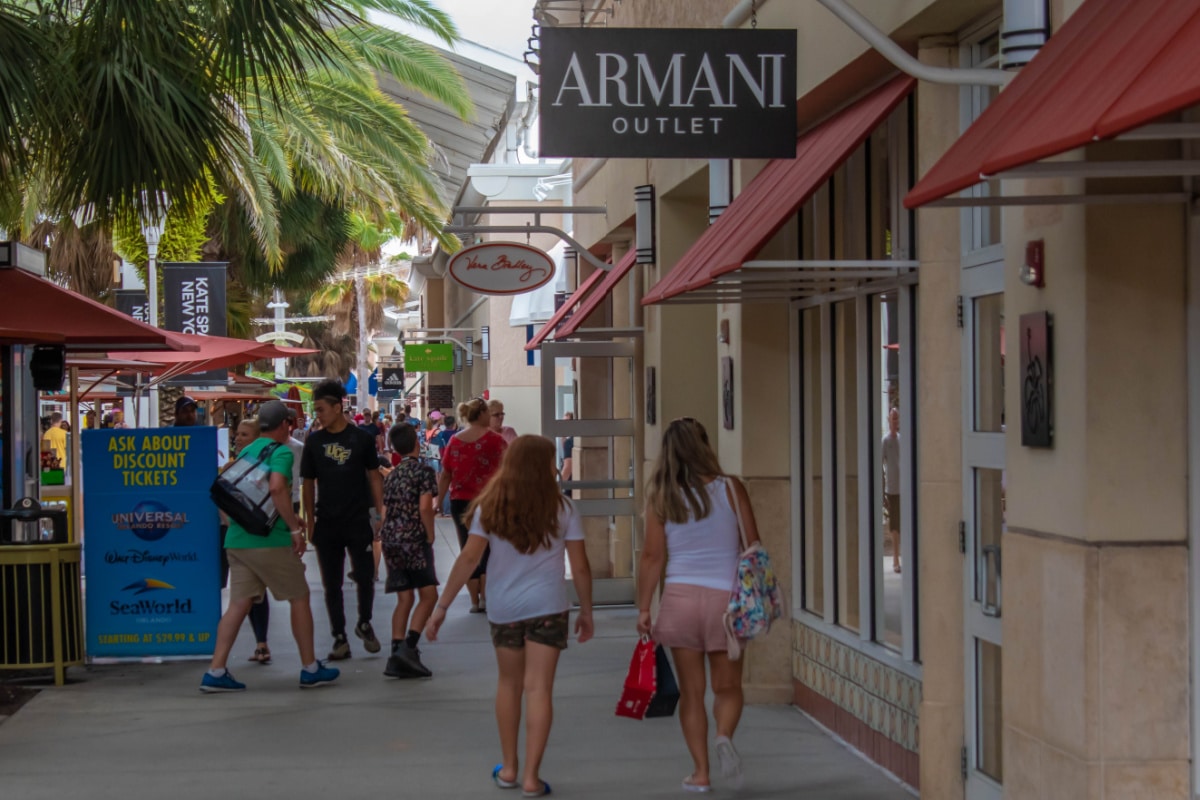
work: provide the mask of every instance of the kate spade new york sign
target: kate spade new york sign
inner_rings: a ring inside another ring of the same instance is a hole
[[[540,150],[544,156],[687,158],[773,158],[795,156],[796,30],[776,30],[543,28],[540,35]]]

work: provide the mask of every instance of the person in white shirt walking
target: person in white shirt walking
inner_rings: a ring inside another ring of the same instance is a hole
[[[593,637],[592,582],[580,517],[573,504],[558,491],[555,442],[537,435],[518,436],[505,452],[499,471],[469,507],[466,517],[472,520],[468,539],[452,569],[442,595],[425,629],[428,640],[436,641],[448,607],[475,569],[489,543],[491,548],[487,610],[499,673],[496,698],[496,711],[503,761],[492,770],[492,779],[499,788],[522,788],[524,798],[550,795],[550,787],[539,775],[553,717],[552,691],[559,655],[567,646],[570,607],[565,586],[564,550],[569,561],[580,606],[574,629],[581,644]],[[518,748],[523,697],[525,702],[526,738],[524,773],[519,769]]]

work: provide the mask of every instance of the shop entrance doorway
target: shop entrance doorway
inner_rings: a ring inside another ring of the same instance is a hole
[[[964,606],[965,734],[963,761],[967,800],[1000,800],[1003,793],[1003,723],[1001,614],[1002,610],[1002,536],[1006,521],[1004,370],[1004,328],[1003,261],[978,265],[962,271],[963,371],[963,521],[962,526]]]
[[[588,554],[594,578],[594,602],[599,605],[632,604],[636,600],[635,561],[640,532],[636,495],[640,474],[636,444],[638,385],[633,367],[640,343],[635,341],[618,342],[546,342],[541,345],[541,428],[543,435],[556,439],[561,449],[564,439],[573,439],[572,477],[562,484],[583,516]],[[559,373],[574,361],[580,365],[578,371],[585,384],[571,394],[575,401],[574,419],[560,418]]]

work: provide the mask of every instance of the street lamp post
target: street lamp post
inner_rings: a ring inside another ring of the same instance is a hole
[[[158,250],[165,227],[166,216],[169,205],[169,199],[165,193],[158,193],[156,206],[150,209],[147,193],[143,192],[143,207],[141,227],[147,246],[148,261],[147,274],[149,317],[149,324],[158,328],[158,297],[157,260]],[[159,408],[157,386],[152,386],[149,395],[149,414],[151,427],[159,427]]]

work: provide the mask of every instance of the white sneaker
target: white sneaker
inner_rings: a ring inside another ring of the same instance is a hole
[[[718,758],[719,766],[722,775],[729,780],[735,789],[741,789],[744,780],[741,758],[731,740],[724,736],[718,736],[715,741],[715,747]]]

